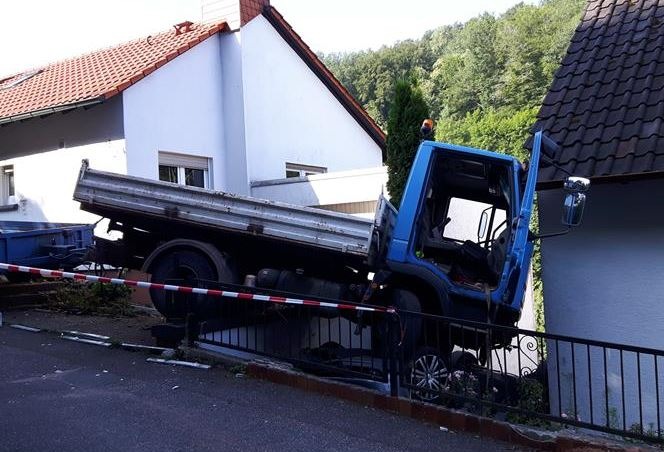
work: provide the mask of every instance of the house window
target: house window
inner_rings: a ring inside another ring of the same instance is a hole
[[[205,188],[211,188],[210,173],[210,158],[164,152],[159,152],[159,180],[184,185]]]
[[[15,195],[14,178],[14,165],[7,165],[0,167],[0,205],[8,205],[11,197]]]
[[[318,174],[322,174],[327,172],[327,168],[323,167],[290,163],[286,162],[286,178],[291,178],[304,177]]]

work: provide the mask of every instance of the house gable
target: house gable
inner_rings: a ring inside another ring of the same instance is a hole
[[[345,108],[348,112],[372,138],[381,149],[383,153],[383,160],[386,160],[386,138],[385,134],[359,103],[336,78],[332,73],[294,30],[274,7],[268,6],[263,9],[263,15],[279,34],[300,57]]]
[[[304,60],[280,34],[265,16],[258,16],[241,29],[243,82],[247,155],[250,181],[274,179],[285,177],[285,162],[325,167],[329,171],[337,171],[378,166],[382,165],[382,150],[378,144]]]

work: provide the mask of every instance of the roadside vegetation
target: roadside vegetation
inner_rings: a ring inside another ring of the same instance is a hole
[[[50,308],[74,314],[89,314],[113,316],[134,316],[135,312],[131,305],[130,299],[131,295],[131,289],[125,286],[97,283],[87,283],[76,281],[65,281],[55,292],[49,295]]]

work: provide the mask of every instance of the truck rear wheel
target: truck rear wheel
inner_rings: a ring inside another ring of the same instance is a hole
[[[238,277],[229,264],[228,258],[211,245],[195,242],[196,246],[180,246],[176,245],[165,247],[161,247],[150,256],[149,272],[151,273],[151,282],[160,284],[167,283],[186,285],[196,285],[206,281],[235,283]],[[200,318],[211,318],[220,314],[221,300],[203,295],[174,293],[158,289],[151,289],[150,294],[153,304],[158,311],[168,319],[183,319],[189,311],[194,313]]]

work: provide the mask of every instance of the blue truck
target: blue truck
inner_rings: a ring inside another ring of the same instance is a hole
[[[93,244],[93,233],[94,225],[61,223],[9,221],[1,221],[0,226],[0,261],[11,264],[51,269],[72,269],[84,263]],[[18,274],[7,274],[10,279]]]
[[[150,274],[153,282],[162,283],[173,279],[208,280],[294,294],[298,296],[364,302],[394,306],[406,310],[511,326],[515,325],[521,314],[534,241],[538,238],[530,229],[539,164],[554,160],[557,146],[539,131],[534,138],[530,163],[522,163],[509,155],[431,141],[421,142],[398,210],[381,196],[374,221],[339,213],[94,170],[84,161],[73,196],[83,209],[110,219],[110,228],[122,232],[122,241],[97,240],[97,259],[112,265],[140,269]],[[200,318],[218,315],[218,302],[200,296],[192,307],[170,302],[163,291],[150,294],[155,307],[168,319],[180,319],[192,308]],[[564,232],[580,223],[589,181],[571,176],[564,183],[567,194],[562,207]],[[423,332],[415,325],[408,330],[408,341],[417,344]],[[464,341],[464,337],[452,336],[447,346]]]

